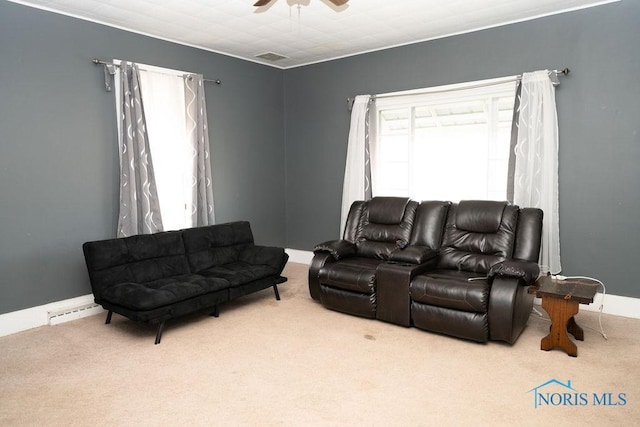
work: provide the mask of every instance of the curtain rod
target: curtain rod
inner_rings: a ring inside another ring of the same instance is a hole
[[[116,64],[104,61],[97,58],[92,58],[92,62],[97,65],[109,65],[119,67],[119,64]],[[220,79],[209,79],[203,78],[203,81],[207,82],[211,82],[216,84],[219,85],[222,83]]]
[[[557,76],[561,75],[565,76],[570,73],[570,68],[565,67],[561,69],[550,70],[549,73],[553,73]],[[350,112],[352,107],[355,97],[347,97],[347,105]],[[372,95],[371,100],[374,101],[378,97],[383,98],[387,95]],[[521,75],[513,77],[516,79],[521,79]],[[397,95],[393,95],[389,94],[388,96],[399,96]],[[481,83],[478,87],[482,87]],[[491,79],[492,81],[498,79]],[[414,95],[412,93],[408,95]],[[507,79],[509,78],[504,78]]]

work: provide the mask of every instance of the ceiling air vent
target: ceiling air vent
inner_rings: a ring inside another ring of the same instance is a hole
[[[260,54],[255,57],[259,58],[274,62],[283,59],[287,59],[287,57],[271,52],[267,53]]]

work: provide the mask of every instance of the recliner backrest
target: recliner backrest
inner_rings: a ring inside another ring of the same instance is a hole
[[[515,243],[516,229],[518,225],[519,208],[506,202],[484,201],[462,201],[458,204],[453,204],[449,210],[438,264],[438,268],[451,269],[481,273],[487,273],[492,265],[513,257]]]
[[[519,213],[518,220],[517,230],[515,238],[515,242],[513,258],[523,260],[534,262],[538,262],[541,246],[541,242],[543,222],[543,210],[536,208],[521,208]]]
[[[437,251],[441,246],[448,212],[451,205],[450,201],[424,201],[418,207],[410,241],[410,245],[424,246]]]
[[[357,255],[386,260],[393,251],[400,247],[409,244],[418,203],[407,198],[393,197],[377,197],[356,207],[354,214],[360,213],[360,219],[356,227],[354,220],[346,229],[345,234],[351,233],[357,248]]]
[[[356,201],[352,203],[345,225],[344,233],[342,238],[352,243],[356,242],[362,231],[362,227],[367,213],[368,201]]]

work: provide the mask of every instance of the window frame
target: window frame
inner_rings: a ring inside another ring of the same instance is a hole
[[[386,111],[398,109],[405,109],[408,113],[408,122],[406,135],[408,144],[407,173],[407,184],[405,196],[420,199],[415,188],[414,169],[422,161],[414,159],[417,145],[416,130],[416,109],[425,107],[434,109],[445,104],[453,104],[478,100],[482,98],[489,99],[491,104],[489,111],[485,111],[487,118],[487,150],[491,150],[490,143],[491,139],[496,137],[502,123],[499,119],[500,110],[498,104],[500,98],[509,97],[515,100],[517,76],[501,78],[434,87],[430,88],[377,95],[371,109],[370,131],[371,141],[372,183],[373,195],[401,195],[384,193],[376,190],[381,186],[375,182],[379,180],[377,171],[382,149],[380,142],[382,136],[382,114]],[[487,183],[490,183],[490,162],[494,161],[487,155]],[[492,198],[491,194],[496,195],[488,187],[486,196],[476,198]],[[506,200],[507,193],[505,184],[504,196],[499,198]],[[456,197],[453,195],[446,200],[457,201]],[[510,117],[513,117],[513,103],[510,112]],[[509,159],[509,152],[507,147],[507,164]],[[504,163],[504,157],[496,157]],[[437,121],[436,115],[433,121]]]

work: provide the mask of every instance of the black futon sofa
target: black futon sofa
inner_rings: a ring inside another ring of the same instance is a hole
[[[249,222],[242,221],[182,230],[89,242],[82,246],[95,301],[108,311],[106,323],[110,323],[113,311],[135,321],[158,324],[155,343],[160,343],[163,327],[167,319],[202,311],[208,311],[214,316],[218,316],[218,305],[269,287],[273,287],[276,299],[280,300],[277,285],[288,280],[280,275],[289,257],[282,248],[255,245]]]
[[[440,201],[415,202],[406,198],[378,197],[371,200],[355,202],[350,209],[342,240],[329,241],[316,246],[308,277],[311,296],[327,308],[354,315],[381,320],[480,342],[496,340],[514,343],[524,328],[532,309],[533,297],[526,291],[539,275],[538,259],[540,248],[543,215],[541,209],[523,208],[498,201],[462,201],[457,204]]]

